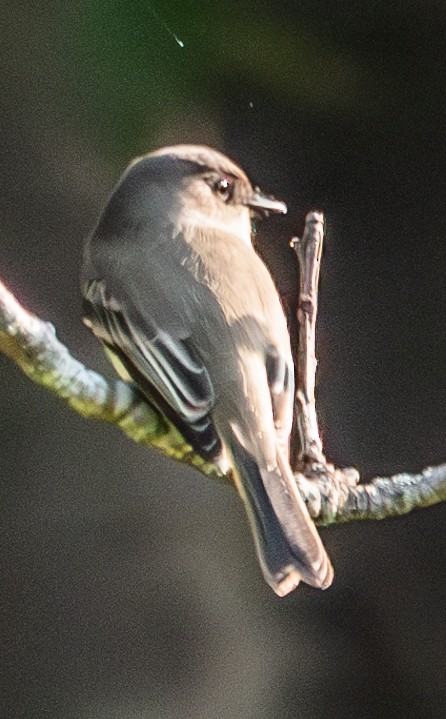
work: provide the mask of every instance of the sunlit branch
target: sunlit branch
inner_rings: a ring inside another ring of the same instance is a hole
[[[300,330],[297,374],[299,378],[296,393],[297,430],[300,436],[301,450],[295,474],[297,485],[316,523],[323,525],[361,519],[378,519],[401,514],[442,501],[446,498],[446,465],[426,469],[421,474],[402,474],[387,478],[376,478],[368,483],[360,484],[357,470],[350,468],[337,469],[326,462],[318,429],[314,392],[316,366],[315,351],[315,327],[317,311],[317,291],[323,234],[323,216],[319,213],[309,213],[302,241],[293,240],[299,260],[301,274],[298,313]],[[204,461],[194,453],[171,423],[130,384],[106,378],[77,361],[58,339],[53,326],[24,309],[0,281],[0,351],[12,359],[30,379],[54,393],[82,416],[116,425],[133,441],[156,447],[165,454],[183,463],[193,466],[208,477],[231,482],[230,474],[222,477],[217,467]]]
[[[220,477],[217,469],[194,454],[178,432],[157,409],[149,404],[132,385],[119,380],[111,380],[90,369],[74,358],[56,336],[53,325],[43,321],[23,308],[0,281],[0,351],[10,357],[30,379],[54,393],[82,416],[99,420],[116,425],[134,441],[157,447],[165,454],[195,467],[205,474]]]

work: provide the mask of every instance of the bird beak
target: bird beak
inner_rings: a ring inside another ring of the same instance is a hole
[[[270,213],[276,213],[287,214],[287,208],[286,204],[271,197],[265,196],[257,189],[250,198],[244,203],[251,208],[266,216]]]

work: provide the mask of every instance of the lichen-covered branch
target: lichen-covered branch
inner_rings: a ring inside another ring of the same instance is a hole
[[[406,514],[413,510],[427,507],[446,500],[446,464],[425,468],[421,473],[402,473],[389,477],[377,477],[364,484],[359,484],[359,473],[353,468],[336,469],[328,464],[316,479],[313,475],[310,481],[303,477],[303,487],[305,482],[309,485],[305,492],[309,511],[318,525],[338,524],[355,520],[377,520]]]
[[[53,325],[38,318],[23,308],[7,288],[0,281],[0,351],[10,357],[30,379],[49,390],[65,401],[69,406],[84,417],[92,418],[116,425],[134,441],[154,446],[169,456],[195,467],[205,474],[221,479],[217,468],[205,462],[193,452],[173,425],[169,423],[159,411],[145,400],[132,385],[119,380],[110,380],[87,368],[70,354],[68,350],[57,338]]]
[[[315,328],[317,312],[317,290],[323,235],[323,215],[313,212],[308,215],[303,240],[293,240],[300,264],[300,288],[298,305],[299,335],[296,399],[297,427],[300,437],[301,451],[295,473],[296,482],[314,520],[319,526],[361,519],[378,519],[407,513],[413,509],[428,506],[446,500],[446,464],[429,468],[418,474],[401,474],[386,478],[376,478],[367,483],[359,484],[359,473],[354,468],[336,468],[326,462],[318,429],[314,392],[316,366],[315,351]],[[57,395],[82,416],[116,425],[134,441],[155,447],[170,457],[194,467],[206,476],[229,482],[232,475],[222,476],[214,465],[205,462],[193,452],[173,425],[130,384],[117,380],[106,379],[74,358],[56,336],[54,327],[25,310],[0,281],[0,351],[12,359],[30,379]]]

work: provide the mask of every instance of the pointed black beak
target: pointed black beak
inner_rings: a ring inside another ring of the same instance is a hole
[[[245,204],[261,214],[266,216],[270,213],[276,213],[287,214],[287,207],[285,203],[268,196],[263,195],[260,191],[256,190],[250,198],[245,201]]]

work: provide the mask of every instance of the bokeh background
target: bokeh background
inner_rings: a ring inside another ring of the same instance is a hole
[[[445,460],[446,339],[445,156],[446,7],[440,0],[370,1],[338,0],[212,1],[208,0],[93,0],[30,2],[2,0],[1,7],[0,261],[2,278],[24,304],[56,325],[61,339],[88,365],[111,374],[99,347],[82,324],[78,277],[82,243],[128,159],[166,143],[199,142],[214,145],[241,163],[258,185],[289,203],[289,216],[264,222],[258,242],[286,296],[292,297],[296,267],[287,240],[302,229],[305,212],[316,207],[326,212],[328,232],[322,270],[318,338],[318,405],[327,453],[338,464],[359,466],[365,477],[421,468]],[[442,719],[446,716],[444,669],[446,654],[446,510],[442,505],[395,520],[335,526],[322,532],[337,572],[334,586],[324,594],[304,587],[281,601],[262,582],[242,506],[234,492],[127,440],[116,429],[84,420],[32,383],[1,356],[0,716],[5,719],[295,719],[391,717]]]

